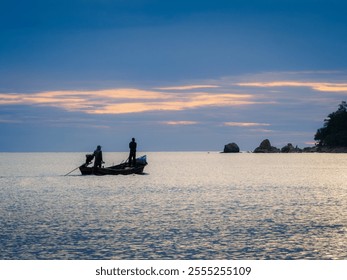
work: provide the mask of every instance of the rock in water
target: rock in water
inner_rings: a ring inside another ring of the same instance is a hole
[[[284,153],[300,153],[303,151],[299,148],[297,147],[299,146],[294,147],[291,143],[288,143],[286,146],[282,147],[281,152]]]
[[[278,148],[271,146],[270,140],[266,139],[261,142],[261,143],[254,151],[254,153],[277,153],[281,151]]]
[[[281,152],[284,153],[290,153],[294,151],[295,150],[294,146],[290,143],[289,142],[286,146],[282,147]]]
[[[227,153],[236,153],[240,152],[239,146],[235,143],[230,143],[224,146],[224,151],[222,152]]]

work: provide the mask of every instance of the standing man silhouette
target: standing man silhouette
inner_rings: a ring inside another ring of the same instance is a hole
[[[104,163],[103,160],[101,147],[99,144],[93,154],[94,158],[95,158],[94,161],[94,172],[96,172],[97,168],[101,168],[102,163]]]
[[[137,143],[135,142],[135,138],[132,138],[132,140],[129,144],[130,151],[129,158],[129,166],[135,166],[136,164],[136,153]]]

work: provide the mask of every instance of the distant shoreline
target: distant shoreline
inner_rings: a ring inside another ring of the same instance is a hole
[[[270,139],[264,139],[259,146],[252,151],[248,151],[251,153],[347,153],[347,147],[326,147],[318,145],[311,147],[306,147],[302,149],[297,146],[295,146],[291,143],[289,143],[283,147],[281,149],[271,145]],[[224,149],[221,153],[239,153],[241,150],[236,143],[232,142],[224,145]]]

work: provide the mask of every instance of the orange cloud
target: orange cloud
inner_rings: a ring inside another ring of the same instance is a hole
[[[309,87],[313,89],[313,90],[325,92],[347,92],[347,83],[334,83],[314,82],[310,82],[290,81],[276,81],[272,82],[259,82],[239,83],[235,84],[239,86],[260,87]]]
[[[219,93],[193,92],[165,93],[158,91],[154,91],[124,88],[126,89],[117,89],[86,91],[58,91],[18,94],[0,94],[0,105],[16,105],[20,104],[24,105],[47,106],[56,107],[71,111],[79,111],[91,114],[115,114],[136,113],[150,111],[158,111],[162,110],[169,111],[174,111],[190,109],[209,106],[237,106],[255,103],[253,95],[247,94]]]
[[[270,124],[266,123],[261,123],[245,122],[225,122],[224,125],[227,126],[245,127],[249,127],[266,126],[270,126]]]

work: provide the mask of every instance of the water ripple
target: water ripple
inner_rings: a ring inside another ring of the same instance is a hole
[[[106,176],[102,177],[84,176],[60,176],[66,173],[66,167],[80,155],[74,154],[60,154],[58,162],[55,154],[41,154],[42,159],[35,166],[24,164],[27,154],[10,154],[3,162],[14,162],[17,166],[1,166],[4,175],[0,176],[0,227],[0,259],[347,259],[347,219],[344,214],[347,210],[347,158],[343,155],[257,155],[251,154],[227,155],[216,153],[153,153],[148,156],[150,162],[146,176]],[[114,153],[115,157],[124,155]]]

